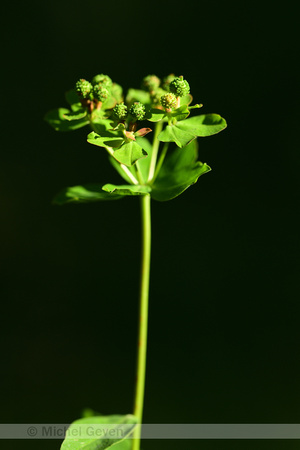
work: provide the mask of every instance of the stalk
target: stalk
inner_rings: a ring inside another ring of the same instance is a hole
[[[157,122],[155,126],[155,130],[153,140],[152,155],[149,170],[148,182],[151,182],[154,176],[155,169],[156,165],[156,163],[159,147],[160,142],[157,138],[161,131],[162,131],[163,126],[163,122],[162,120],[158,122]]]
[[[142,195],[141,200],[142,239],[141,275],[140,282],[140,299],[139,322],[137,360],[136,381],[136,385],[134,407],[134,414],[138,420],[138,425],[133,435],[132,446],[132,450],[140,450],[141,426],[143,414],[144,398],[145,385],[146,365],[147,339],[148,317],[148,306],[149,292],[150,270],[151,240],[151,199],[150,195]]]

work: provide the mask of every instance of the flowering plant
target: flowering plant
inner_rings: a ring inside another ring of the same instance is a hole
[[[169,75],[161,81],[156,75],[148,75],[142,81],[140,89],[129,89],[125,97],[121,86],[111,80],[108,75],[98,74],[90,81],[83,79],[78,80],[74,88],[66,93],[66,99],[71,107],[53,110],[46,114],[45,119],[57,131],[71,131],[88,125],[91,130],[87,137],[87,142],[107,151],[109,161],[124,180],[123,184],[102,183],[74,186],[63,189],[54,199],[54,203],[61,205],[68,203],[94,202],[108,200],[120,200],[128,196],[138,196],[141,202],[142,224],[142,245],[139,332],[137,362],[136,385],[133,414],[107,416],[93,415],[79,419],[71,425],[71,431],[86,424],[100,424],[115,430],[122,427],[123,433],[116,438],[104,436],[84,436],[69,432],[62,445],[61,450],[96,449],[107,449],[113,445],[118,450],[140,450],[141,427],[143,411],[146,362],[148,306],[150,270],[151,236],[151,199],[158,201],[167,201],[175,198],[181,194],[190,186],[196,183],[200,176],[212,170],[207,164],[198,160],[197,138],[214,135],[226,128],[226,121],[218,114],[205,114],[189,117],[193,110],[201,108],[201,104],[192,105],[193,99],[188,81],[182,76]],[[148,140],[150,133],[154,134],[152,140]]]

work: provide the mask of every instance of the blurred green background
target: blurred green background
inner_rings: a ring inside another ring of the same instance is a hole
[[[8,4],[2,18],[2,135],[0,177],[1,248],[0,252],[1,338],[1,423],[70,423],[86,406],[106,414],[132,412],[137,325],[140,242],[139,201],[135,198],[92,205],[51,206],[51,199],[62,187],[89,182],[119,182],[118,176],[107,161],[105,151],[85,143],[88,129],[64,134],[53,131],[42,119],[46,111],[65,105],[64,94],[79,79],[105,72],[126,89],[139,86],[142,78],[151,72],[161,77],[173,72],[188,79],[195,102],[204,103],[203,113],[217,112],[228,120],[228,128],[219,135],[199,140],[200,159],[214,169],[177,199],[166,203],[153,202],[153,241],[148,361],[144,421],[148,423],[300,423],[299,234],[299,147],[297,138],[298,112],[296,60],[297,28],[293,2],[277,5],[270,2],[142,2],[64,1],[30,2]],[[300,449],[300,441],[144,441],[142,450],[161,449],[240,449]],[[1,441],[1,449],[59,449],[59,440],[28,441]]]

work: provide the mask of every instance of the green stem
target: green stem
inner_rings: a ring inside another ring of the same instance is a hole
[[[154,135],[153,140],[153,144],[152,155],[149,170],[148,182],[151,182],[154,176],[155,169],[158,152],[160,142],[157,138],[163,127],[163,122],[162,120],[156,123]]]
[[[149,283],[150,279],[150,266],[151,244],[151,199],[150,195],[142,195],[141,200],[142,238],[141,280],[140,287],[140,300],[139,321],[138,344],[137,370],[136,373],[136,386],[134,408],[134,414],[138,420],[138,425],[134,433],[132,443],[132,450],[139,450],[140,448],[141,426],[143,413],[144,397],[145,384],[146,364],[147,340],[148,316]]]
[[[169,144],[169,142],[166,142],[163,147],[158,161],[156,166],[154,175],[152,181],[153,182],[154,182],[159,172],[164,160],[168,150]]]

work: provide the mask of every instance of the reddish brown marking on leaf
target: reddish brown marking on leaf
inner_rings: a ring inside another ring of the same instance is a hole
[[[126,137],[132,140],[136,140],[134,135],[133,132],[127,131],[125,131],[125,133]]]
[[[138,136],[142,137],[146,135],[147,134],[153,130],[149,128],[143,128],[141,129],[135,132],[137,133],[134,133]]]

